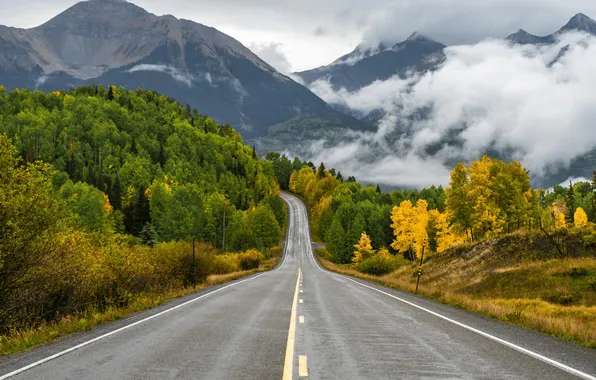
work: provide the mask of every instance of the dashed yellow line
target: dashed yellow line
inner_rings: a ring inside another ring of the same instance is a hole
[[[288,338],[287,343],[285,360],[282,380],[292,380],[293,374],[295,340],[296,330],[296,326],[297,304],[296,300],[298,299],[299,282],[301,275],[301,268],[299,268],[297,282],[292,304],[291,317],[289,328]]]
[[[300,299],[299,302],[301,305],[303,303],[303,299]]]
[[[299,369],[298,373],[299,377],[308,377],[307,357],[303,355],[299,356]]]

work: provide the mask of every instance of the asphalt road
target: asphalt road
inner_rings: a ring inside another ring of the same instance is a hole
[[[281,264],[276,270],[205,290],[109,325],[102,326],[88,333],[77,334],[52,345],[23,354],[0,358],[0,379],[281,379],[384,379],[596,379],[596,350],[591,350],[538,333],[367,282],[331,273],[321,269],[313,257],[306,208],[297,198],[283,193],[290,212],[286,253]]]

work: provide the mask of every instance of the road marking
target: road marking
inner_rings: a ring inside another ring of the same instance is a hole
[[[303,299],[300,299],[299,302],[301,304],[303,304]]]
[[[303,290],[301,288],[300,293],[303,293]]]
[[[524,348],[492,335],[437,313],[411,302],[355,280],[347,276],[334,273],[324,269],[321,266],[315,258],[311,247],[306,254],[320,270],[328,274],[351,281],[357,284],[375,291],[390,297],[442,319],[494,341],[551,365],[562,370],[587,380],[596,380],[596,376],[591,375],[578,370],[559,362],[532,351]],[[308,219],[308,216],[305,212],[305,207],[298,205],[301,214]]]
[[[299,369],[298,373],[299,377],[308,377],[307,357],[303,355],[299,356]]]
[[[287,344],[283,375],[282,380],[292,380],[293,374],[294,352],[295,342],[296,322],[296,318],[297,310],[296,301],[298,298],[298,292],[299,288],[298,285],[301,272],[301,268],[299,266],[298,277],[297,282],[292,304],[291,316],[290,321]]]
[[[220,288],[171,308],[158,313],[136,322],[130,324],[77,345],[66,350],[62,351],[21,368],[7,374],[0,376],[0,380],[4,380],[24,372],[35,367],[67,354],[74,351],[118,333],[126,330],[146,322],[195,302],[201,299],[242,283],[250,281],[260,277],[268,273],[264,273]]]
[[[359,282],[347,277],[341,276],[362,286],[373,290],[383,294],[423,311],[468,330],[516,350],[567,372],[588,380],[596,380],[596,377],[580,371],[537,353],[529,350],[487,333],[449,318],[411,302],[383,291]]]
[[[304,323],[304,316],[299,316],[299,323],[302,324]]]

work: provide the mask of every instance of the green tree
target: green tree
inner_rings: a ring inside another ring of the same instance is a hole
[[[335,258],[336,263],[346,263],[351,262],[345,254],[345,231],[342,226],[341,222],[338,217],[334,217],[330,227],[325,237],[325,241],[327,242],[327,247],[331,253]]]
[[[46,164],[30,164],[26,166],[19,166],[15,151],[10,140],[4,135],[0,134],[0,298],[0,333],[6,333],[13,310],[9,308],[8,301],[12,295],[34,278],[27,277],[34,271],[47,263],[56,253],[55,245],[52,243],[57,235],[66,228],[68,220],[63,203],[55,196],[52,183],[53,168]]]
[[[281,230],[273,212],[269,206],[270,205],[261,205],[254,210],[249,216],[250,226],[253,231],[258,247],[262,249],[266,249],[278,245],[281,239]]]
[[[568,224],[573,224],[574,220],[574,211],[576,210],[575,205],[575,193],[574,188],[572,183],[570,181],[570,185],[568,189],[566,194],[565,201],[567,208],[567,214],[565,215],[565,219]]]

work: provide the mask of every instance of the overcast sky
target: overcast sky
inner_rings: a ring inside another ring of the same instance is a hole
[[[520,28],[536,34],[549,34],[565,24],[570,17],[579,12],[596,18],[596,1],[590,0],[347,0],[135,0],[134,3],[158,15],[169,14],[215,27],[239,40],[281,71],[299,71],[330,63],[340,56],[349,52],[361,41],[376,41],[396,42],[404,39],[414,31],[418,31],[446,44],[471,43],[489,37],[504,37]],[[32,27],[40,24],[74,4],[76,0],[0,0],[0,24],[17,27]]]

